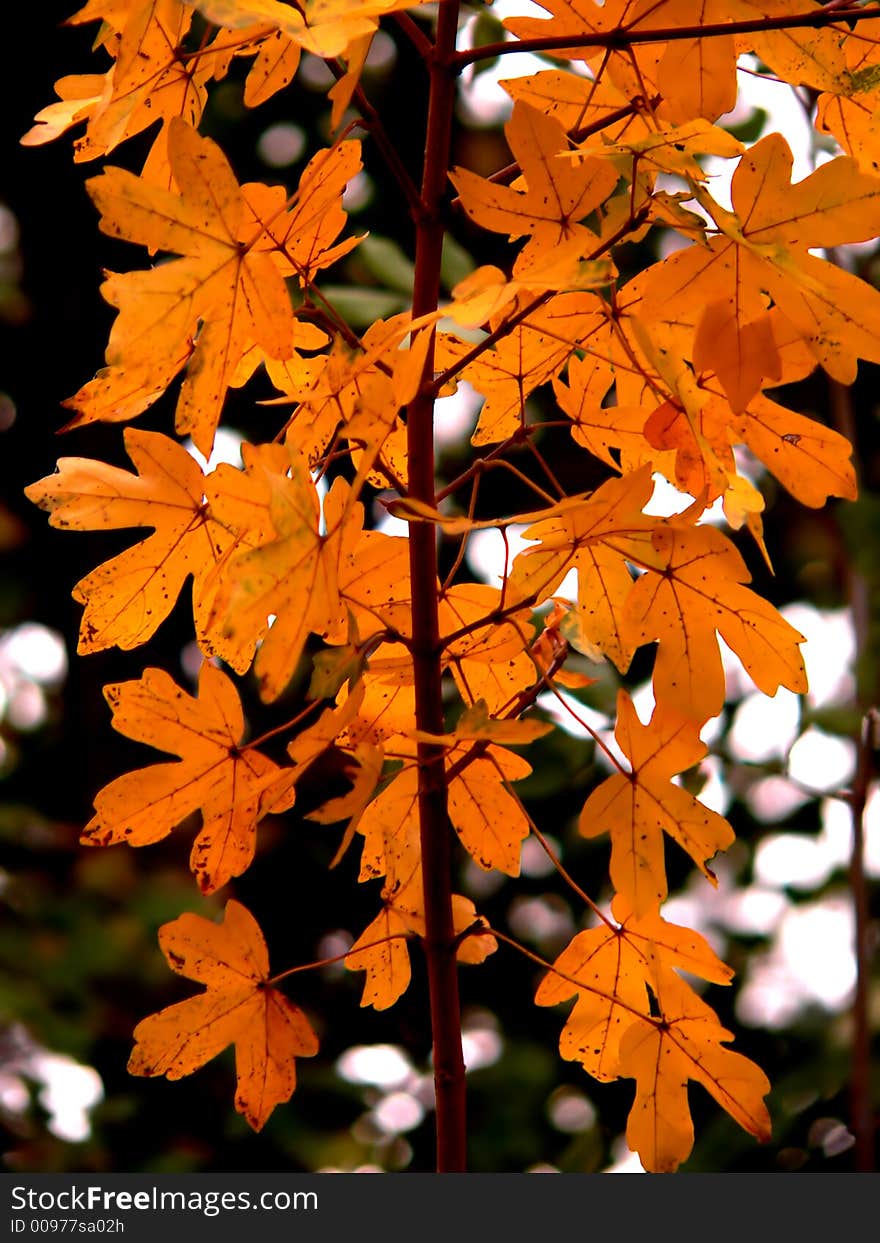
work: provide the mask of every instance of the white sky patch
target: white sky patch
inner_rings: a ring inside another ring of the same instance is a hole
[[[244,437],[241,433],[229,428],[218,427],[215,436],[214,443],[211,455],[208,459],[196,448],[191,439],[187,439],[183,446],[187,451],[198,463],[204,472],[209,473],[222,463],[231,465],[237,469],[242,469],[241,447]]]
[[[345,1080],[352,1083],[366,1084],[387,1088],[394,1088],[406,1082],[413,1073],[412,1063],[402,1048],[388,1044],[352,1046],[341,1055],[336,1064],[336,1071]]]
[[[373,508],[375,530],[391,536],[409,538],[409,523],[405,520],[398,517],[389,512],[383,505],[376,503]],[[396,494],[386,493],[387,498],[396,498]]]
[[[564,1086],[555,1091],[548,1100],[547,1111],[550,1122],[556,1129],[565,1133],[576,1134],[590,1130],[595,1124],[597,1116],[595,1108],[589,1098],[575,1088]]]
[[[779,924],[790,905],[789,899],[777,889],[754,884],[744,889],[725,894],[717,913],[719,922],[731,932],[749,935],[770,935]]]
[[[549,856],[542,843],[534,836],[530,836],[523,843],[521,854],[521,874],[531,877],[539,877],[551,874],[555,869],[555,865]],[[560,842],[549,834],[543,834],[549,847],[559,857],[561,850]]]
[[[25,622],[6,633],[0,640],[0,660],[7,660],[25,677],[46,685],[58,685],[66,676],[68,665],[65,644],[60,634],[39,623]]]
[[[0,716],[4,716],[13,729],[28,731],[38,728],[45,722],[48,710],[47,699],[44,689],[56,687],[64,680],[68,669],[66,649],[61,635],[40,623],[24,622],[0,635]]]
[[[440,447],[459,444],[473,431],[479,411],[485,399],[467,381],[459,381],[455,393],[437,400],[435,404],[435,443]]]
[[[710,755],[701,762],[699,772],[706,778],[698,797],[701,804],[721,815],[725,815],[730,804],[731,798],[730,790],[723,778],[723,772],[721,764],[717,757]]]
[[[538,541],[522,539],[522,533],[528,528],[523,524],[512,524],[506,528],[506,542],[498,529],[490,528],[472,532],[468,540],[466,560],[471,570],[485,582],[493,586],[500,586],[505,574],[505,563],[508,574],[516,556],[526,548],[534,546]]]
[[[556,939],[562,941],[575,935],[576,929],[569,906],[554,893],[536,897],[517,896],[511,903],[507,915],[512,930],[517,937],[539,943],[545,940]]]
[[[388,1094],[372,1111],[371,1116],[380,1129],[387,1134],[394,1135],[414,1129],[421,1123],[425,1115],[425,1109],[419,1100],[408,1092],[400,1091]]]
[[[375,187],[373,181],[365,172],[360,171],[348,182],[342,196],[342,205],[349,212],[357,212],[369,204],[373,197]]]
[[[811,891],[823,884],[829,877],[833,868],[833,860],[818,839],[802,834],[787,832],[769,836],[760,842],[755,850],[754,869],[755,875],[759,882],[770,885],[784,885],[794,890]]]
[[[578,701],[564,690],[559,689],[558,694],[548,691],[538,696],[536,703],[553,721],[573,737],[583,739],[593,737],[596,733],[622,760],[622,753],[616,743],[606,715]],[[611,767],[601,751],[597,749],[597,759]]]
[[[773,132],[782,133],[791,148],[793,156],[792,182],[808,177],[815,165],[815,135],[806,112],[790,85],[754,73],[758,62],[752,54],[740,56],[738,77],[739,91],[736,109],[718,119],[718,126],[745,122],[753,108],[762,108],[768,115],[760,137]],[[709,156],[704,159],[704,168],[709,177],[708,190],[714,200],[726,210],[732,210],[731,181],[740,160]],[[689,202],[688,207],[705,216],[699,205]]]
[[[856,652],[855,630],[849,609],[820,610],[805,602],[795,602],[784,606],[780,610],[781,615],[805,637],[806,641],[801,647],[809,684],[808,700],[813,706],[820,707],[849,702],[853,697],[855,686],[851,668]]]
[[[76,1062],[73,1058],[47,1050],[38,1045],[21,1025],[15,1023],[8,1033],[9,1054],[4,1072],[0,1076],[0,1098],[4,1107],[14,1113],[24,1113],[31,1099],[26,1084],[27,1079],[39,1085],[38,1101],[48,1115],[47,1126],[50,1132],[66,1142],[77,1143],[88,1139],[91,1132],[89,1111],[103,1099],[104,1091],[100,1075],[92,1067]]]
[[[765,762],[774,758],[783,759],[797,738],[800,716],[799,696],[781,687],[771,699],[759,692],[745,696],[737,707],[728,736],[728,742],[732,753],[737,759],[752,762]]]
[[[103,1099],[103,1086],[101,1078],[93,1068],[78,1063],[70,1057],[52,1053],[37,1053],[31,1061],[31,1073],[44,1084],[39,1093],[40,1103],[49,1115],[48,1129],[59,1138],[72,1142],[81,1142],[89,1137],[91,1129],[88,1111]]]
[[[865,868],[868,875],[874,877],[880,877],[880,784],[875,783],[867,799],[864,818],[865,856]]]
[[[624,1136],[619,1136],[612,1146],[612,1163],[601,1172],[609,1174],[644,1174],[645,1170],[637,1153],[632,1152],[627,1145]]]
[[[853,915],[849,895],[841,894],[805,906],[791,907],[784,913],[774,945],[765,953],[751,960],[746,981],[737,999],[737,1016],[744,1024],[780,1029],[790,1024],[807,1005],[818,1004],[832,1012],[838,1012],[849,1004],[856,977],[856,967],[853,949]]]
[[[745,800],[752,814],[763,823],[773,823],[783,820],[810,801],[811,797],[782,775],[772,775],[756,782],[745,794]]]
[[[789,754],[788,770],[792,779],[809,789],[829,792],[839,789],[851,780],[855,770],[856,754],[855,744],[851,740],[827,733],[814,726],[810,726],[793,745]]]
[[[257,153],[264,164],[272,168],[282,168],[295,163],[303,153],[308,140],[304,131],[298,126],[289,122],[278,122],[268,127],[260,136],[257,143]]]
[[[649,725],[656,703],[652,683],[648,681],[642,683],[630,692],[630,697],[640,722],[644,725]]]
[[[503,1041],[500,1035],[495,1029],[484,1027],[462,1032],[462,1047],[465,1066],[468,1073],[491,1065],[498,1061],[503,1051]]]

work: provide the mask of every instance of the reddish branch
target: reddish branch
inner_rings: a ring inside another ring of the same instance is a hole
[[[437,1172],[461,1172],[466,1166],[465,1086],[451,885],[452,833],[447,812],[447,782],[442,745],[418,743],[419,790],[418,800],[426,934],[424,940],[429,986],[436,1100]],[[436,311],[440,294],[440,270],[444,228],[441,205],[445,194],[457,75],[448,65],[455,46],[459,12],[459,0],[444,0],[439,10],[435,55],[430,64],[430,84],[425,156],[416,234],[413,317]],[[412,523],[409,542],[412,603],[412,653],[414,669],[416,722],[419,730],[435,735],[444,733],[437,589],[438,568],[434,526],[430,524]],[[427,383],[407,410],[408,495],[433,506],[435,482],[433,438],[434,392]],[[425,378],[434,373],[433,343],[426,359]]]
[[[586,32],[579,41],[576,34],[537,37],[523,40],[513,39],[463,50],[452,54],[449,59],[449,65],[457,71],[477,61],[514,53],[552,51],[570,51],[590,48],[615,50],[626,49],[636,45],[692,39],[703,39],[732,35],[798,28],[818,28],[847,21],[862,21],[880,17],[880,8],[866,9],[854,7],[840,8],[835,5],[828,5],[803,14],[709,24],[640,30],[623,27],[604,32]]]

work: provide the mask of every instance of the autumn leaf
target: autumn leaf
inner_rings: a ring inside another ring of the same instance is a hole
[[[659,1009],[659,1019],[638,1017],[620,1039],[620,1075],[637,1079],[637,1094],[628,1119],[626,1135],[629,1147],[638,1152],[646,1169],[653,1172],[672,1172],[691,1154],[694,1136],[687,1094],[688,1080],[699,1082],[743,1129],[765,1143],[771,1136],[771,1120],[763,1099],[770,1090],[769,1080],[754,1062],[724,1046],[734,1035],[722,1027],[714,1011],[673,971],[656,971],[652,986]]]
[[[204,506],[205,476],[195,460],[180,444],[158,433],[126,428],[124,443],[138,475],[93,459],[60,458],[56,472],[24,489],[27,497],[49,513],[53,528],[83,530],[104,530],[153,526],[154,533],[137,545],[115,556],[79,581],[73,591],[74,598],[85,606],[81,623],[78,650],[82,653],[97,652],[115,644],[126,650],[147,641],[171,611],[188,576],[193,575],[194,614],[198,637],[204,641],[208,617],[205,592],[213,567],[233,545],[234,535]]]
[[[411,980],[411,965],[407,939],[413,935],[412,919],[392,906],[386,905],[353,944],[345,959],[345,965],[349,970],[367,972],[360,1004],[362,1007],[371,1006],[377,1010],[387,1009],[394,1005],[408,988]]]
[[[227,903],[221,925],[189,913],[159,928],[159,943],[173,971],[206,986],[205,991],[142,1020],[134,1030],[135,1044],[127,1068],[135,1076],[165,1076],[173,1081],[194,1072],[230,1045],[235,1044],[237,1085],[234,1108],[259,1132],[277,1105],[288,1101],[296,1086],[295,1057],[312,1057],[318,1050],[318,1041],[304,1013],[273,986],[269,978],[269,958],[260,927],[243,905],[231,899]]]
[[[61,101],[44,109],[35,117],[37,123],[21,140],[27,146],[49,141],[77,122],[88,119],[86,131],[74,144],[75,160],[84,161],[105,155],[160,120],[163,127],[154,142],[144,175],[151,181],[168,184],[169,174],[167,151],[168,122],[175,117],[194,127],[199,124],[207,97],[207,83],[215,69],[209,57],[185,57],[180,54],[192,21],[192,11],[177,0],[143,0],[123,6],[106,3],[88,6],[72,19],[81,22],[102,19],[112,35],[103,41],[115,60],[98,91],[96,75],[76,75],[59,80],[55,87]]]
[[[801,694],[807,690],[806,674],[799,646],[805,639],[768,602],[744,585],[751,577],[736,547],[716,528],[704,525],[695,527],[681,520],[669,520],[651,533],[652,552],[643,547],[639,549],[640,564],[648,570],[635,582],[625,602],[623,632],[634,645],[659,641],[653,676],[656,701],[701,723],[720,712],[725,696],[725,680],[716,634],[721,636],[737,655],[757,687],[770,696],[781,686]]]
[[[616,895],[611,908],[617,923],[607,921],[575,935],[544,976],[535,994],[535,1004],[548,1007],[575,999],[560,1037],[559,1049],[563,1058],[579,1062],[599,1082],[610,1082],[620,1076],[620,1041],[639,1016],[646,1017],[651,1014],[649,990],[653,990],[656,962],[684,970],[703,979],[726,985],[734,973],[722,963],[703,937],[695,931],[667,922],[655,911],[636,918],[622,894]]]
[[[485,752],[469,762],[462,772],[450,781],[448,795],[449,816],[462,844],[479,867],[485,871],[496,869],[512,876],[519,876],[522,842],[529,836],[530,824],[519,801],[508,787],[510,782],[520,780],[531,773],[532,768],[523,758],[493,743]],[[447,752],[447,762],[451,768],[466,757],[470,748],[460,743]]]
[[[557,508],[557,513],[530,525],[523,536],[538,543],[517,555],[507,585],[512,599],[544,599],[553,593],[570,568],[578,569],[577,623],[581,635],[611,659],[622,673],[628,669],[635,647],[624,626],[623,606],[633,582],[626,563],[649,538],[655,521],[641,513],[654,489],[648,468],[620,479],[608,480],[588,498],[570,499]]]
[[[525,401],[535,389],[559,373],[578,344],[590,333],[600,312],[597,297],[589,292],[560,293],[527,316],[492,348],[461,368],[460,378],[466,380],[486,398],[470,443],[476,446],[500,442],[520,431],[526,420]],[[472,346],[451,336],[443,336],[438,345],[438,363],[449,366],[468,356]]]
[[[107,416],[115,393],[126,393],[126,417],[147,407],[157,396],[153,368],[169,383],[168,360],[178,369],[188,361],[182,345],[196,338],[177,406],[176,426],[179,434],[190,434],[203,455],[209,456],[226,389],[235,382],[243,357],[256,345],[270,357],[284,360],[299,347],[320,346],[326,339],[323,333],[296,320],[283,277],[292,264],[284,249],[291,218],[284,210],[284,198],[264,187],[240,187],[218,146],[175,119],[169,129],[169,158],[180,193],[174,194],[118,168],[110,168],[86,185],[102,215],[101,228],[110,235],[182,256],[145,271],[109,276],[101,291],[118,312],[107,350],[108,369],[66,403],[78,412],[74,426]],[[292,256],[298,266],[314,272],[315,248],[325,249],[326,227],[313,216],[304,224]],[[268,221],[254,211],[253,201],[272,206]],[[128,393],[134,375],[142,388],[139,399]],[[348,153],[360,149],[354,140],[347,145]]]
[[[272,0],[185,0],[217,25],[234,28],[260,23],[269,23],[285,34],[303,49],[321,58],[334,58],[346,53],[351,43],[375,31],[382,16],[393,11],[417,7],[426,0],[309,0],[301,0],[295,7]]]
[[[285,771],[256,749],[243,746],[244,719],[237,691],[228,677],[208,662],[200,669],[198,698],[189,697],[162,669],[147,669],[140,680],[106,686],[104,694],[113,711],[113,727],[125,736],[179,756],[179,762],[156,764],[118,777],[96,795],[94,816],[81,833],[84,844],[104,846],[125,842],[135,847],[160,841],[198,809],[203,821],[191,851],[190,866],[203,893],[211,893],[247,869],[254,855],[257,822],[270,812],[286,810],[293,804],[294,790],[289,770]]]
[[[618,692],[616,738],[632,767],[630,772],[620,771],[607,778],[588,798],[579,816],[579,833],[592,838],[608,830],[611,836],[611,880],[637,917],[652,914],[667,897],[663,831],[687,852],[713,886],[718,884],[707,862],[730,846],[735,837],[729,823],[670,779],[697,764],[707,752],[694,722],[658,704],[647,727],[641,723],[626,691]]]
[[[460,167],[449,173],[468,215],[486,228],[507,234],[512,241],[527,234],[530,239],[521,257],[535,258],[574,238],[579,239],[579,257],[586,257],[597,244],[596,235],[580,223],[609,196],[617,184],[618,175],[608,161],[592,156],[575,166],[559,157],[569,150],[565,132],[558,121],[541,113],[525,102],[517,102],[505,130],[509,146],[519,164],[527,187],[525,191],[492,183]]]
[[[257,527],[243,526],[242,548],[214,572],[215,592],[208,622],[209,640],[216,643],[217,650],[241,674],[253,663],[263,698],[276,699],[292,677],[310,633],[316,633],[331,644],[347,642],[349,614],[365,634],[400,620],[405,629],[408,597],[408,565],[405,541],[372,531],[363,531],[363,506],[355,501],[344,479],[335,480],[322,508],[328,529],[321,531],[321,507],[314,482],[300,453],[279,448],[280,458],[264,471],[262,515],[254,508],[249,517],[258,517]]]
[[[346,968],[352,971],[364,971],[366,975],[360,1005],[382,1010],[390,1008],[408,988],[411,981],[411,966],[408,941],[417,936],[425,937],[425,923],[421,890],[421,872],[419,868],[404,891],[388,902],[352,946],[345,959]],[[458,893],[451,896],[454,933],[462,938],[456,951],[457,961],[477,965],[497,949],[497,942],[485,920],[478,916],[472,900]],[[469,929],[473,929],[470,935],[463,936]]]
[[[747,357],[768,308],[768,295],[799,332],[827,373],[844,385],[854,381],[858,358],[880,362],[880,293],[850,273],[809,253],[809,248],[861,241],[875,236],[880,193],[880,181],[859,171],[856,160],[842,156],[823,165],[803,181],[791,186],[792,154],[783,136],[770,133],[742,156],[730,186],[735,214],[727,213],[706,197],[700,199],[722,231],[704,245],[685,248],[656,265],[645,291],[644,312],[647,318],[669,319],[696,307],[725,322],[724,331],[702,335],[699,365],[716,371],[736,411],[741,410],[762,383],[755,373],[747,385],[738,381],[737,359]]]

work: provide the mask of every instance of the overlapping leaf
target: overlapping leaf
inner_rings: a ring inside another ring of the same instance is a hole
[[[238,694],[229,678],[208,662],[200,672],[198,698],[190,697],[162,669],[147,669],[140,680],[108,685],[104,694],[113,710],[113,727],[128,737],[180,757],[179,761],[152,765],[114,779],[95,798],[95,815],[83,829],[82,842],[102,846],[126,842],[135,847],[160,841],[198,809],[203,822],[192,849],[190,865],[202,891],[210,894],[249,866],[254,855],[257,822],[270,811],[281,811],[293,805],[294,791],[290,773],[253,748],[243,747],[244,719]]]
[[[880,179],[862,173],[850,156],[828,162],[797,185],[791,185],[792,154],[783,136],[771,133],[744,154],[732,179],[733,215],[704,199],[722,233],[703,246],[689,246],[656,265],[645,290],[644,313],[647,319],[673,320],[696,307],[718,321],[711,333],[703,332],[697,365],[716,371],[735,410],[742,410],[761,385],[761,376],[752,372],[746,385],[738,361],[753,353],[767,314],[767,296],[771,297],[831,376],[845,385],[854,381],[858,358],[880,362],[880,293],[850,273],[809,253],[809,248],[866,240],[876,235],[880,201]],[[773,365],[772,354],[763,365],[766,374]]]
[[[608,1083],[620,1075],[620,1040],[637,1017],[651,1015],[649,989],[653,988],[656,960],[719,984],[728,984],[734,973],[725,966],[698,932],[666,922],[656,911],[636,918],[625,899],[618,893],[611,907],[618,923],[607,922],[577,934],[554,961],[552,970],[542,979],[535,996],[536,1005],[551,1006],[576,998],[560,1037],[560,1052],[565,1059],[579,1062],[597,1080]]]
[[[186,0],[187,4],[197,8],[210,20],[221,26],[234,28],[266,23],[276,27],[302,48],[321,58],[333,58],[345,54],[353,42],[374,33],[382,16],[395,11],[416,8],[427,0],[307,0],[302,0],[294,7],[275,0]]]
[[[724,1047],[732,1038],[709,1007],[677,973],[680,969],[717,983],[729,983],[732,974],[699,934],[666,922],[658,914],[635,918],[619,894],[612,907],[620,925],[606,924],[578,934],[558,958],[537,989],[536,1003],[549,1006],[576,997],[559,1043],[563,1057],[581,1062],[596,1079],[635,1078],[638,1086],[627,1124],[627,1142],[649,1172],[672,1172],[690,1155],[694,1137],[687,1093],[688,1080],[699,1082],[743,1128],[763,1142],[770,1137],[770,1119],[763,1098],[771,1087],[764,1073],[749,1059]]]
[[[109,276],[101,291],[119,311],[108,342],[107,369],[66,403],[78,412],[73,424],[120,416],[112,411],[117,396],[124,399],[122,418],[148,407],[190,357],[177,408],[177,432],[190,434],[202,453],[209,456],[227,387],[243,381],[238,369],[253,346],[279,361],[291,356],[297,348],[321,346],[325,334],[295,319],[283,277],[293,264],[311,273],[324,261],[318,252],[326,250],[330,239],[322,216],[284,213],[283,192],[263,187],[240,187],[218,146],[175,119],[169,128],[169,156],[180,193],[176,195],[118,168],[109,168],[87,186],[102,215],[101,228],[111,235],[182,256],[145,271]],[[300,261],[284,240],[295,219]],[[357,160],[358,144],[352,140],[343,153]],[[334,228],[345,215],[327,217]],[[259,207],[268,208],[268,217],[260,216]]]
[[[560,156],[569,150],[565,132],[558,121],[541,113],[526,103],[518,101],[505,128],[508,143],[521,168],[526,190],[492,183],[463,168],[457,168],[450,175],[468,215],[486,228],[507,234],[512,241],[528,234],[529,239],[522,257],[534,259],[577,237],[579,257],[587,257],[597,244],[597,237],[580,222],[609,197],[617,184],[618,176],[612,165],[603,159],[593,156],[574,166]]]
[[[636,1097],[628,1119],[626,1135],[629,1146],[639,1154],[647,1170],[672,1173],[691,1152],[694,1136],[687,1094],[688,1080],[699,1082],[742,1128],[763,1143],[770,1139],[771,1121],[764,1099],[771,1086],[764,1072],[751,1060],[725,1047],[734,1035],[722,1027],[713,1010],[673,971],[657,970],[653,984],[660,1018],[639,1017],[620,1039],[620,1075],[637,1079]]]

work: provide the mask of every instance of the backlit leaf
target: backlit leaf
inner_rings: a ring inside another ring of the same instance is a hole
[[[128,1064],[130,1074],[145,1076],[165,1075],[173,1081],[193,1072],[231,1045],[235,1044],[237,1085],[235,1108],[259,1132],[277,1105],[288,1101],[296,1086],[295,1057],[312,1057],[318,1050],[318,1041],[303,1011],[269,983],[269,960],[263,936],[253,916],[237,901],[227,902],[222,925],[189,913],[159,928],[159,943],[173,971],[206,986],[205,991],[142,1020],[135,1029],[135,1045]]]

